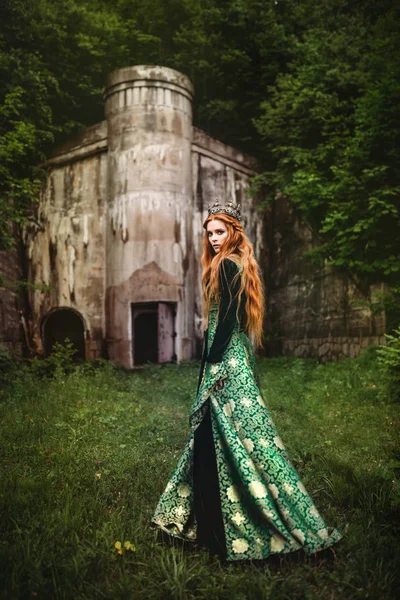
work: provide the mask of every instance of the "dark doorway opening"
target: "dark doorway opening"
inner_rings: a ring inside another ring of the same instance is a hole
[[[56,342],[66,346],[66,337],[75,345],[76,352],[73,358],[77,360],[85,359],[85,332],[83,320],[79,314],[73,310],[68,308],[61,308],[53,311],[44,319],[42,327],[42,337],[44,345],[44,351],[46,356],[50,355]]]
[[[154,302],[142,303],[132,304],[132,320],[133,360],[134,366],[142,365],[148,362],[155,363],[159,363],[172,362],[176,361],[175,346],[175,305],[170,303]]]
[[[157,304],[152,306],[153,302],[146,305],[135,305],[134,314],[134,365],[141,365],[147,362],[158,363],[158,325]]]

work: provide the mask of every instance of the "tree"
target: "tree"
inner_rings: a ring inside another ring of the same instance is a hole
[[[94,118],[101,120],[103,108],[101,96],[105,73],[118,62],[124,62],[128,55],[125,43],[129,33],[117,16],[96,0],[87,0],[83,3],[75,0],[66,0],[60,3],[49,0],[9,0],[1,6],[0,63],[0,248],[12,247],[14,239],[12,228],[13,223],[20,224],[31,214],[38,199],[40,185],[45,175],[38,165],[48,156],[55,143],[87,125]]]
[[[289,197],[312,227],[322,243],[308,254],[310,258],[322,259],[353,276],[363,288],[376,281],[387,281],[395,294],[400,292],[400,185],[400,143],[400,31],[398,10],[390,7],[377,13],[374,3],[359,3],[354,11],[344,2],[340,2],[342,10],[336,10],[333,16],[323,9],[315,25],[310,26],[299,41],[288,72],[279,74],[275,84],[268,89],[268,98],[262,104],[263,114],[255,123],[271,157],[268,168],[260,179],[266,183],[272,196],[279,192]]]

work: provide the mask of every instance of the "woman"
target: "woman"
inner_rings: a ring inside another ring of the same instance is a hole
[[[202,281],[205,319],[208,325],[197,394],[190,416],[191,432],[174,472],[161,497],[152,519],[155,524],[171,535],[182,539],[195,541],[227,560],[261,559],[273,554],[282,554],[302,549],[308,554],[330,547],[343,536],[335,529],[329,531],[293,466],[262,398],[256,376],[253,346],[257,347],[261,342],[264,307],[262,287],[252,247],[240,224],[240,208],[228,203],[223,207],[218,200],[209,208],[205,226],[202,261],[203,271]]]

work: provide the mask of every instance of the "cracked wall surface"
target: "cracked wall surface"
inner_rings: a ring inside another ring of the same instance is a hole
[[[304,254],[318,244],[310,228],[301,222],[292,205],[283,197],[276,203],[269,232],[270,260],[268,278],[268,313],[267,328],[269,353],[318,358],[321,362],[357,356],[361,349],[371,344],[385,344],[385,313],[374,314],[366,300],[364,291],[360,290],[354,282],[333,268],[325,264],[318,267],[309,263]],[[382,283],[369,288],[368,292],[372,298],[374,293],[385,291]]]
[[[29,268],[28,275],[30,281],[43,289],[29,290],[29,300],[32,317],[32,338],[37,352],[43,352],[42,326],[44,317],[51,311],[57,308],[72,308],[79,312],[85,324],[85,336],[88,358],[98,358],[101,354],[104,335],[105,314],[104,309],[105,247],[104,238],[107,168],[107,156],[103,152],[51,168],[47,182],[41,198],[36,223],[32,223],[25,233],[25,242]]]

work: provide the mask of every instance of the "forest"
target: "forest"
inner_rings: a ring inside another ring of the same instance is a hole
[[[107,73],[120,67],[138,64],[155,64],[175,68],[189,76],[195,87],[194,124],[214,136],[259,158],[262,173],[253,180],[253,189],[263,186],[269,206],[283,195],[289,198],[300,215],[311,226],[319,244],[311,253],[310,260],[323,261],[352,276],[364,290],[373,282],[386,282],[390,291],[384,299],[386,309],[394,309],[400,296],[400,181],[400,6],[390,0],[108,0],[3,0],[0,10],[0,249],[13,246],[15,227],[19,228],[34,212],[44,172],[39,165],[62,140],[103,119],[103,90]]]

